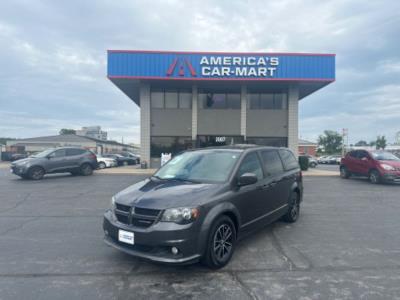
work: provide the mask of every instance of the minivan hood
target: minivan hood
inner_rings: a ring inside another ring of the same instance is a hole
[[[122,204],[132,206],[136,206],[144,208],[163,209],[178,207],[192,207],[199,206],[204,200],[208,200],[220,190],[222,186],[221,184],[201,183],[194,183],[172,180],[158,180],[146,179],[129,187],[115,195],[116,202]]]

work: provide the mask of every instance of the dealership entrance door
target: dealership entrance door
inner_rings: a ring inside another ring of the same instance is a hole
[[[219,136],[211,135],[198,135],[197,137],[196,144],[196,148],[212,147],[230,145],[238,144],[242,144],[246,142],[244,142],[244,137],[242,136],[231,136],[217,135]]]

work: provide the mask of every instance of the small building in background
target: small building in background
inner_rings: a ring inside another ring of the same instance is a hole
[[[316,143],[301,139],[299,139],[298,142],[298,153],[301,155],[307,155],[316,156],[318,143]]]
[[[107,140],[107,132],[101,130],[101,126],[86,126],[88,127],[83,127],[79,130],[76,130],[76,135],[80,136],[84,136],[100,140]]]
[[[31,154],[35,152],[39,152],[49,148],[63,147],[67,146],[80,147],[90,150],[98,154],[111,153],[116,153],[124,151],[133,152],[138,152],[138,149],[130,145],[119,143],[115,141],[103,140],[90,137],[71,134],[67,135],[63,135],[47,136],[7,141],[6,151],[12,154],[16,153],[27,154]]]

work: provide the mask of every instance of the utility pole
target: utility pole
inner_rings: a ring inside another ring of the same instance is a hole
[[[346,150],[348,147],[348,128],[343,128],[342,131],[342,157],[346,156],[345,155]],[[345,137],[346,139],[346,146],[345,143]]]

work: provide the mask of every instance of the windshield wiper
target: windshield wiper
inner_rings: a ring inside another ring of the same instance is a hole
[[[173,180],[185,182],[196,183],[201,183],[198,181],[194,180],[185,178],[177,177],[175,178],[171,178],[171,180]]]

